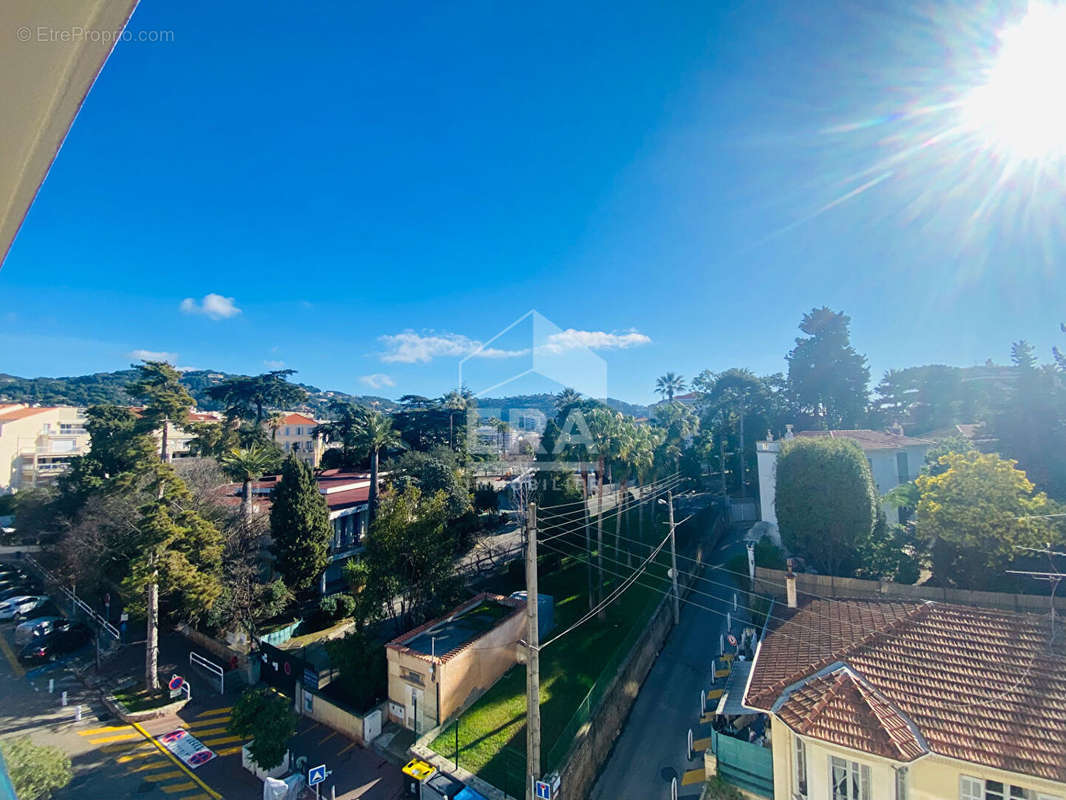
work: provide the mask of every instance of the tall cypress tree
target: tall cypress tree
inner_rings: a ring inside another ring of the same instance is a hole
[[[327,566],[329,557],[329,547],[333,531],[326,502],[319,490],[310,467],[290,454],[283,464],[281,478],[273,492],[270,522],[275,566],[289,588],[297,592],[306,592]]]

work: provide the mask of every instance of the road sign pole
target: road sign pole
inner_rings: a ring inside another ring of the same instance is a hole
[[[539,606],[537,560],[537,531],[536,504],[530,503],[528,508],[526,546],[527,620],[527,640],[528,646],[527,667],[527,767],[529,778],[527,791],[531,800],[535,797],[536,788],[534,784],[540,776],[541,760],[541,738],[539,701],[540,685],[539,662]]]

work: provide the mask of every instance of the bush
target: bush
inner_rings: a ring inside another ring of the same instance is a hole
[[[478,485],[474,495],[473,503],[476,510],[481,511],[496,511],[498,508],[498,495],[491,485],[486,483],[482,483]]]
[[[335,618],[340,619],[352,617],[355,611],[356,606],[356,602],[355,598],[347,594],[339,594],[334,596],[336,600],[336,609]]]
[[[67,785],[72,777],[71,762],[69,757],[58,748],[51,746],[40,746],[33,744],[28,736],[5,739],[0,745],[16,795],[22,800],[37,800],[51,795],[54,791]]]
[[[245,691],[235,703],[228,728],[230,733],[245,738],[254,737],[247,748],[259,768],[268,770],[281,764],[287,750],[289,741],[295,733],[297,718],[289,700],[271,689],[263,688],[254,688]]]

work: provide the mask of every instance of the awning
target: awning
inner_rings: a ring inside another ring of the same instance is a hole
[[[719,701],[716,711],[718,715],[736,716],[762,712],[760,710],[747,707],[742,703],[753,661],[735,659],[732,663],[731,671],[724,688],[724,693]]]

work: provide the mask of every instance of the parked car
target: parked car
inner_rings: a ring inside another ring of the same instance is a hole
[[[0,603],[0,621],[11,620],[20,620],[27,614],[39,608],[49,601],[47,596],[20,595]]]
[[[33,587],[35,592],[40,589],[40,583],[35,577],[15,574],[0,577],[0,590],[23,587]]]
[[[27,585],[20,585],[13,587],[0,589],[0,602],[6,601],[15,597],[28,595],[34,593],[31,587]]]
[[[19,654],[19,660],[28,663],[38,663],[48,661],[53,661],[59,656],[74,652],[90,642],[92,638],[92,631],[85,623],[75,622],[23,647]]]
[[[14,633],[14,640],[16,645],[21,646],[31,641],[50,634],[55,630],[60,629],[68,620],[58,616],[39,616],[21,623],[16,626]]]

